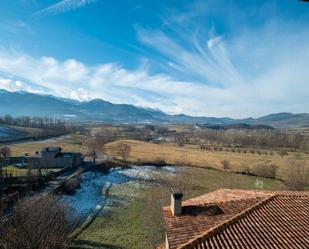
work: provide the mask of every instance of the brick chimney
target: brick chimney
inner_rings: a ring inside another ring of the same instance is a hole
[[[171,197],[171,211],[173,215],[174,216],[178,216],[182,214],[182,200],[183,194],[180,192],[175,192],[172,188]]]

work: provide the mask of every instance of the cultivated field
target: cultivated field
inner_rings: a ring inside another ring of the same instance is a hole
[[[130,163],[154,163],[160,161],[164,161],[169,164],[178,165],[183,165],[211,168],[223,170],[222,161],[227,160],[229,163],[229,171],[242,172],[249,169],[252,173],[257,166],[264,165],[270,166],[274,165],[278,167],[277,174],[277,178],[284,179],[289,166],[296,163],[303,163],[309,168],[309,154],[298,152],[288,152],[288,155],[279,155],[278,151],[261,150],[254,149],[254,153],[251,153],[252,149],[242,148],[239,152],[236,150],[227,152],[225,147],[222,151],[206,150],[201,150],[198,145],[186,145],[182,148],[171,143],[152,143],[135,140],[123,139],[105,145],[105,152],[117,157],[116,148],[118,143],[124,143],[131,146],[131,151],[127,161]],[[36,151],[40,151],[43,147],[50,146],[60,146],[66,151],[79,152],[83,141],[84,137],[80,135],[71,135],[56,139],[49,139],[42,141],[13,144],[10,146],[13,156],[21,156],[26,154],[34,155]]]
[[[34,155],[36,151],[40,151],[43,147],[60,147],[65,151],[78,152],[80,151],[81,143],[81,137],[77,135],[71,135],[61,138],[49,139],[42,141],[29,142],[13,144],[9,145],[10,148],[12,152],[12,156],[21,156],[26,155],[24,154]]]
[[[296,162],[304,163],[308,165],[309,159],[309,155],[307,154],[295,152],[289,152],[289,154],[281,157],[276,151],[272,151],[272,156],[269,152],[267,155],[263,154],[260,155],[256,153],[252,154],[251,153],[218,151],[208,151],[200,150],[199,146],[195,145],[187,145],[183,147],[178,147],[173,144],[160,144],[150,143],[134,140],[121,140],[108,144],[106,147],[106,151],[111,154],[115,154],[115,148],[118,143],[125,143],[131,146],[131,152],[128,160],[133,163],[142,162],[154,162],[162,159],[170,164],[184,164],[201,167],[209,167],[218,169],[222,169],[222,160],[228,160],[230,164],[230,170],[241,172],[248,168],[252,169],[259,165],[274,165],[278,167],[278,178],[284,178],[286,170],[290,165]]]

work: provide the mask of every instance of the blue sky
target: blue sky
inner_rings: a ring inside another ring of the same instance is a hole
[[[260,116],[270,113],[287,111],[297,113],[309,111],[309,3],[292,0],[271,1],[255,0],[174,0],[165,1],[159,0],[43,0],[1,0],[0,5],[0,87],[12,91],[23,90],[38,93],[49,94],[81,100],[100,98],[116,103],[126,103],[160,109],[169,113],[184,113],[194,115],[241,117]]]

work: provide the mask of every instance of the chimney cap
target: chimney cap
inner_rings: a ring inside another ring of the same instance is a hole
[[[183,193],[179,191],[176,191],[176,190],[172,188],[171,191],[175,199],[181,199],[183,197]]]

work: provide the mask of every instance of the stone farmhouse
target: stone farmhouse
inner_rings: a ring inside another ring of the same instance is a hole
[[[155,247],[158,249],[225,249],[244,249],[251,248],[257,249],[262,248],[266,249],[270,248],[277,249],[309,249],[309,192],[275,191],[266,191],[219,189],[219,190],[191,199],[182,202],[182,193],[172,193],[171,198],[171,205],[163,208],[166,236],[166,241]]]
[[[83,161],[83,157],[82,157],[81,153],[69,152],[62,152],[62,148],[58,147],[45,147],[47,148],[43,148],[40,152],[36,152],[36,156],[28,158],[29,166],[33,168],[64,168],[69,166],[73,168],[73,167],[77,167],[81,165]]]

